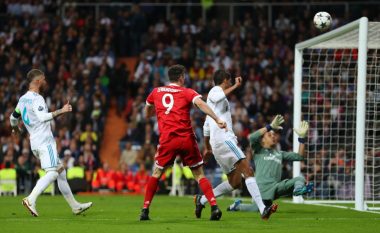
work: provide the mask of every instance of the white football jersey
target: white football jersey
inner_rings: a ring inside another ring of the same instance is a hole
[[[31,148],[33,150],[37,149],[41,146],[47,143],[51,143],[55,140],[52,133],[50,122],[51,119],[43,122],[39,120],[38,114],[47,114],[48,110],[47,106],[43,97],[37,93],[29,91],[21,97],[17,105],[16,109],[21,115],[22,120],[30,136]]]
[[[213,145],[223,143],[227,140],[232,140],[236,142],[236,137],[232,129],[233,125],[232,124],[232,119],[231,115],[230,106],[227,98],[224,93],[223,89],[219,86],[215,86],[208,92],[207,103],[214,112],[218,117],[226,122],[228,131],[224,129],[220,129],[216,123],[211,117],[207,116],[204,125],[204,136],[210,136],[210,144]]]

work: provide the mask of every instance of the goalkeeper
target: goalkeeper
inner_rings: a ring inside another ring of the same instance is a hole
[[[292,179],[281,180],[282,170],[282,160],[293,161],[299,161],[304,160],[305,142],[309,127],[308,122],[302,120],[300,127],[294,130],[299,136],[298,140],[300,144],[298,153],[279,151],[275,149],[278,141],[275,131],[283,129],[280,125],[285,121],[281,115],[277,115],[271,123],[255,132],[249,135],[250,144],[254,155],[255,171],[257,183],[262,196],[263,202],[267,205],[271,205],[273,201],[281,196],[293,194],[295,196],[303,195],[312,191],[313,187],[312,182],[305,186],[305,179],[303,176],[299,176]],[[241,200],[237,200],[228,207],[227,211],[258,211],[256,204],[241,204]]]

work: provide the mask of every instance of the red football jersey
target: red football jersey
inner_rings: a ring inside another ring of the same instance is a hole
[[[158,123],[160,134],[160,139],[164,136],[178,135],[179,136],[193,134],[193,130],[191,125],[190,114],[190,110],[192,106],[193,102],[197,97],[202,97],[197,92],[189,88],[181,87],[174,84],[169,84],[171,85],[156,88],[151,92],[147,98],[146,103],[149,105],[154,105],[155,107]]]

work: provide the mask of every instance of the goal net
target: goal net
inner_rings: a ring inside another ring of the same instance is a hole
[[[295,52],[295,83],[294,122],[296,127],[302,119],[310,122],[310,129],[307,144],[306,161],[294,164],[294,175],[302,174],[310,182],[314,182],[315,188],[311,194],[305,197],[305,202],[318,203],[355,203],[355,210],[372,210],[377,209],[380,198],[380,39],[380,22],[368,22],[368,18],[362,18],[342,27],[296,45]],[[294,148],[298,149],[298,141],[294,134]],[[301,200],[295,198],[296,203]]]

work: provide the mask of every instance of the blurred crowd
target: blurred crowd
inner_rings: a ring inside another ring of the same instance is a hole
[[[294,44],[319,34],[312,25],[313,11],[298,8],[298,12],[276,11],[273,16],[273,25],[269,27],[266,14],[259,10],[241,10],[232,25],[215,13],[205,22],[200,18],[175,8],[167,19],[158,8],[137,6],[101,11],[98,19],[87,9],[68,7],[62,17],[55,14],[57,8],[54,1],[10,1],[1,8],[6,17],[1,17],[0,32],[0,147],[0,167],[15,167],[25,181],[33,177],[29,187],[35,180],[38,163],[31,153],[26,135],[18,139],[11,135],[8,119],[14,108],[18,99],[26,91],[24,75],[32,67],[44,70],[51,87],[45,98],[51,111],[61,107],[69,99],[74,108],[74,113],[60,118],[53,122],[53,129],[57,142],[59,153],[67,168],[78,166],[85,168],[88,190],[109,189],[118,191],[127,190],[142,193],[152,165],[159,134],[155,118],[146,121],[143,110],[146,97],[154,87],[168,84],[167,69],[174,64],[183,64],[187,70],[186,85],[194,89],[206,99],[208,92],[213,85],[211,77],[214,71],[226,68],[234,77],[241,76],[244,84],[229,97],[233,121],[233,129],[244,152],[250,154],[247,135],[271,121],[273,114],[284,114],[285,122],[278,148],[286,151],[292,149],[292,132],[294,53]],[[112,170],[106,162],[102,164],[98,155],[105,117],[111,98],[116,100],[118,113],[128,124],[127,132],[120,142],[121,154],[118,170]],[[203,128],[204,114],[194,107],[191,113],[193,126],[200,148],[203,149]],[[328,151],[318,148],[318,153],[329,153],[323,163],[305,164],[312,169],[330,169],[341,164],[333,151]],[[221,170],[213,159],[205,166],[207,175],[216,185],[222,178]],[[118,57],[137,56],[138,60],[134,71],[128,70],[126,65],[117,62]],[[333,27],[337,27],[352,19],[334,16]],[[284,164],[283,178],[291,178],[291,164]],[[163,182],[168,187],[171,174],[163,177]],[[25,182],[20,180],[19,190],[24,191]],[[352,169],[344,172],[352,174]]]
[[[68,16],[64,18],[46,13],[41,5],[32,11],[12,11],[12,5],[8,5],[8,13],[5,17],[1,17],[0,32],[0,104],[1,108],[0,117],[0,168],[16,168],[18,173],[18,187],[20,192],[28,191],[38,178],[39,162],[31,153],[29,139],[25,132],[20,138],[12,135],[8,116],[13,112],[18,100],[27,90],[25,75],[32,68],[37,68],[43,70],[50,88],[44,95],[50,112],[62,107],[68,100],[73,107],[73,113],[62,116],[52,122],[52,130],[56,139],[59,155],[66,167],[81,166],[87,171],[94,171],[99,165],[99,150],[109,98],[110,79],[115,75],[110,63],[116,61],[112,50],[113,32],[109,25],[94,24],[91,17],[79,18],[77,12],[69,12]],[[88,180],[92,178],[89,172]]]

